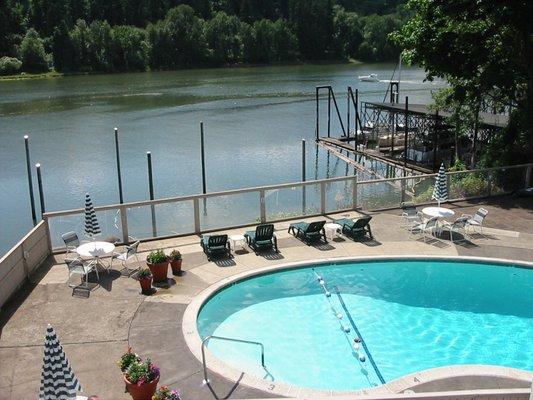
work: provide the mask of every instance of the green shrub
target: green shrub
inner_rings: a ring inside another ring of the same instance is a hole
[[[157,250],[149,253],[147,257],[147,262],[151,264],[157,264],[162,263],[168,261],[168,257],[167,256],[164,252],[163,250]]]
[[[22,62],[16,58],[4,56],[5,57],[0,58],[0,75],[9,75],[16,74],[21,71],[20,70],[22,65]]]

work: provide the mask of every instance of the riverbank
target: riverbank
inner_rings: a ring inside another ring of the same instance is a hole
[[[145,73],[165,71],[168,72],[193,70],[204,69],[216,69],[239,68],[257,68],[273,66],[286,66],[309,65],[327,65],[334,64],[342,65],[346,64],[357,65],[365,64],[366,62],[351,58],[347,60],[326,60],[304,61],[279,62],[267,63],[243,63],[237,64],[216,66],[210,65],[182,68],[171,70],[157,70],[135,71],[118,71],[114,72],[106,71],[76,72],[64,72],[52,71],[40,73],[31,73],[23,72],[19,74],[12,75],[0,76],[0,82],[5,81],[14,81],[49,78],[58,78],[68,76],[82,76],[116,74],[125,74],[134,72],[139,73]]]

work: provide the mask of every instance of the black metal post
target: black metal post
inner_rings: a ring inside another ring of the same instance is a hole
[[[315,94],[316,102],[316,141],[320,140],[319,139],[319,87],[316,87],[315,90],[316,90]]]
[[[149,150],[147,153],[148,181],[149,179],[149,192],[150,200],[154,200],[154,194],[153,177],[152,164],[151,153]],[[152,229],[153,233],[153,237],[156,237],[157,235],[156,217],[155,212],[155,207],[152,203],[151,207]]]
[[[406,96],[405,103],[405,122],[404,126],[405,130],[404,145],[404,169],[403,173],[405,177],[406,175],[407,162],[408,146],[408,96]]]
[[[438,133],[439,115],[439,111],[437,108],[435,116],[434,136],[433,145],[434,149],[433,150],[433,170],[436,171],[437,165],[437,158],[438,138]]]
[[[35,165],[37,173],[38,187],[40,200],[41,218],[45,212],[45,204],[43,187],[42,180],[41,169],[41,165],[42,164],[38,163]]]
[[[360,128],[361,123],[360,122],[359,116],[358,101],[358,89],[356,89],[355,94],[355,140],[355,150],[356,152],[358,148],[357,145],[357,135],[358,125]]]
[[[206,194],[206,181],[205,160],[204,139],[204,129],[203,122],[200,122],[200,131],[201,151],[201,158],[202,178],[202,186],[203,194]]]
[[[31,169],[30,157],[29,148],[29,135],[24,135],[25,147],[26,160],[28,180],[29,190],[30,202],[32,218],[33,225],[35,226],[37,222],[36,215],[35,202],[33,188]]]
[[[306,140],[302,138],[302,182],[306,182]],[[306,185],[302,186],[302,214],[305,214],[306,208]]]
[[[348,138],[350,135],[350,96],[351,88],[352,87],[348,86],[347,99],[347,132]]]
[[[122,179],[121,175],[120,158],[119,148],[118,135],[118,129],[116,126],[114,129],[115,149],[116,155],[117,175],[118,181],[119,201],[121,205],[123,202],[123,196]]]
[[[328,127],[328,138],[330,137],[330,133],[331,121],[330,117],[331,115],[331,92],[332,90],[330,86],[328,89]]]

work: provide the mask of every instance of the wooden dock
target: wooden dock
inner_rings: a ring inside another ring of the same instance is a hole
[[[389,158],[384,156],[377,151],[372,149],[364,149],[358,148],[357,152],[354,145],[345,140],[341,140],[337,138],[329,137],[321,137],[318,143],[323,143],[329,147],[333,146],[354,153],[362,154],[367,157],[373,158],[393,167],[407,170],[405,171],[413,175],[422,174],[430,174],[435,173],[431,170],[414,164],[407,163],[405,168],[403,161]]]

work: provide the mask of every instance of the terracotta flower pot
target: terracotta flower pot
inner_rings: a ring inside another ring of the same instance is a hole
[[[130,383],[124,375],[124,380],[126,385],[126,389],[132,398],[134,400],[150,400],[154,394],[157,388],[157,385],[159,381],[159,376],[152,381],[139,386],[135,384]]]
[[[152,277],[147,277],[149,278],[139,278],[139,282],[141,287],[141,291],[144,293],[146,293],[150,292],[152,285]]]
[[[165,260],[165,262],[155,264],[147,263],[147,265],[149,268],[153,276],[153,282],[159,282],[166,281],[168,273],[168,266],[169,262]]]
[[[182,259],[178,260],[172,261],[170,261],[170,263],[172,270],[173,275],[177,275],[181,274]]]

